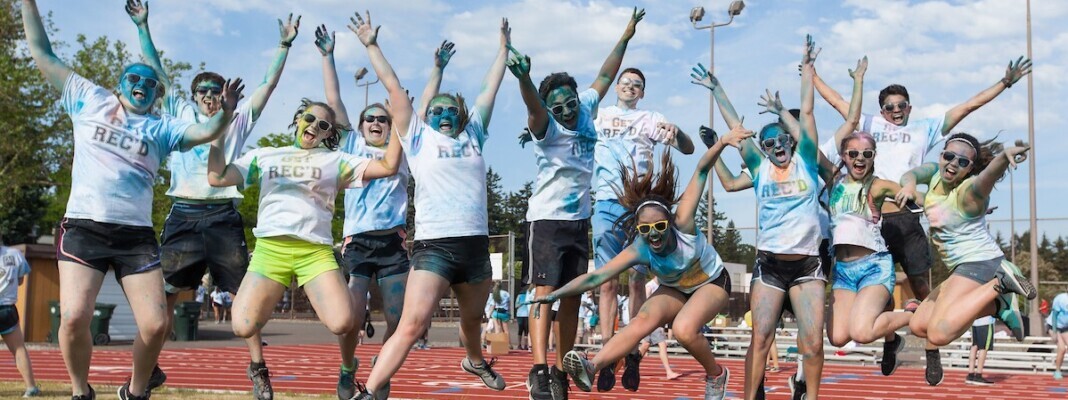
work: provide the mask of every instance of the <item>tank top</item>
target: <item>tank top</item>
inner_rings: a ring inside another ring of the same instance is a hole
[[[881,233],[880,215],[871,197],[870,186],[862,182],[848,181],[844,179],[835,184],[830,195],[830,208],[833,245],[845,244],[863,247],[876,252],[886,252],[887,248]]]
[[[930,225],[932,241],[946,264],[951,270],[961,263],[985,261],[1005,256],[990,233],[985,218],[985,213],[979,216],[968,216],[959,208],[958,193],[959,189],[968,185],[975,177],[968,178],[946,195],[938,194],[935,189],[941,184],[940,170],[932,179],[929,185],[931,189],[927,194],[924,202],[925,212]]]
[[[651,249],[643,237],[639,235],[635,238],[634,245],[639,255],[640,264],[648,265],[652,272],[662,284],[679,290],[684,293],[691,293],[704,284],[718,278],[723,269],[723,263],[713,246],[708,242],[706,237],[698,230],[695,235],[683,233],[672,227],[672,233],[676,239],[676,248],[668,254],[658,254]]]
[[[820,243],[823,237],[821,230],[818,179],[818,171],[816,165],[810,165],[800,156],[795,154],[786,169],[778,169],[771,161],[764,159],[753,178],[758,204],[758,249],[777,254],[789,254],[818,255]]]

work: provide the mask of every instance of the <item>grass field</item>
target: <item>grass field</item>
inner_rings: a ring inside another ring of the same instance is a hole
[[[205,392],[182,389],[169,389],[165,386],[153,391],[153,398],[165,398],[196,400],[247,400],[251,397],[248,393],[234,392]],[[70,387],[66,382],[44,381],[39,381],[42,391],[41,395],[36,399],[58,399],[69,400],[71,396]],[[0,399],[9,399],[20,398],[24,392],[25,388],[22,382],[15,382],[5,381],[0,383]],[[335,396],[282,393],[276,393],[275,398],[280,400],[289,399],[335,399]],[[94,386],[98,399],[105,399],[114,398],[118,387],[112,386]]]

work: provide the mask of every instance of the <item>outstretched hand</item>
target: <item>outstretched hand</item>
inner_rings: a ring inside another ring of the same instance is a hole
[[[301,17],[302,16],[298,15],[296,21],[293,21],[293,16],[291,12],[285,24],[280,18],[278,21],[280,36],[280,43],[288,47],[291,46],[298,33]]]
[[[742,141],[754,137],[755,133],[752,131],[747,129],[740,123],[719,140],[726,144],[736,148],[740,148]]]
[[[531,66],[531,61],[529,56],[521,54],[520,52],[510,45],[506,46],[511,54],[506,61],[506,66],[512,73],[512,74],[518,78],[522,78],[529,75]]]
[[[697,66],[692,68],[691,78],[693,78],[692,83],[698,85],[708,88],[710,90],[715,90],[719,85],[718,79],[715,78],[700,62]]]
[[[551,293],[546,295],[534,298],[526,303],[527,305],[540,304],[550,304],[555,302],[559,299]]]
[[[766,89],[766,94],[761,95],[761,101],[757,103],[758,106],[765,107],[765,110],[761,111],[760,114],[767,113],[771,113],[779,116],[784,109],[778,90],[773,96],[769,89]]]
[[[1017,169],[1017,164],[1026,161],[1027,157],[1027,153],[1031,148],[1029,144],[1020,140],[1017,140],[1014,147],[1011,147],[1004,149],[1004,154],[1008,161],[1009,166],[1013,169]]]
[[[435,50],[434,58],[435,66],[441,69],[445,68],[451,59],[451,57],[455,54],[454,43],[447,40],[444,40],[440,46]]]
[[[132,21],[138,26],[147,22],[149,12],[148,7],[148,2],[139,0],[127,0],[125,7],[126,12],[130,16]]]
[[[812,66],[822,49],[816,47],[813,37],[810,34],[806,35],[806,41],[802,61],[802,66]]]
[[[511,29],[507,18],[502,18],[501,26],[500,31],[500,43],[502,48],[508,47],[511,43]]]
[[[323,56],[332,54],[335,46],[335,38],[336,32],[329,32],[324,24],[316,28],[315,33],[315,45]]]
[[[636,27],[639,22],[644,18],[645,14],[645,10],[634,7],[632,14],[632,16],[624,33],[624,37],[628,40],[633,37],[636,32]]]
[[[866,55],[862,59],[858,60],[856,68],[848,71],[851,78],[855,80],[862,79],[865,73],[868,66],[868,59]]]
[[[717,133],[711,128],[702,125],[699,129],[699,136],[708,149],[715,145],[719,141],[719,137]]]
[[[362,43],[366,46],[376,45],[378,32],[381,26],[373,27],[369,11],[365,11],[366,16],[366,20],[357,12],[354,17],[350,17],[351,24],[347,27],[354,32]]]
[[[1032,61],[1022,56],[1014,62],[1010,60],[1003,79],[1002,81],[1006,84],[1006,87],[1010,87],[1032,71]]]
[[[243,82],[241,78],[236,78],[231,80],[227,80],[224,86],[221,101],[222,109],[228,112],[233,112],[236,108],[238,103],[244,96],[242,92],[244,88]]]

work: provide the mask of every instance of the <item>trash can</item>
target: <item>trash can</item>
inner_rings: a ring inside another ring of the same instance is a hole
[[[112,304],[96,303],[90,326],[91,335],[94,345],[105,345],[110,343],[109,326],[116,305]],[[58,343],[58,330],[61,323],[59,301],[49,301],[49,307],[51,323],[51,327],[47,340],[52,343]]]
[[[182,302],[175,307],[174,312],[174,339],[177,341],[193,341],[197,340],[198,332],[198,324],[201,307],[201,303],[197,302]]]

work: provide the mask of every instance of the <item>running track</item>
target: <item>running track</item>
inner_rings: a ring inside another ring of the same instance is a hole
[[[931,388],[924,381],[922,368],[901,368],[891,377],[882,377],[876,368],[831,364],[824,368],[821,397],[828,399],[1068,399],[1068,381],[1055,382],[1049,375],[987,373],[986,377],[996,382],[994,386],[984,387],[964,385],[965,372],[947,370],[944,384]],[[524,383],[531,361],[529,353],[516,351],[500,357],[495,369],[505,376],[508,386],[504,392],[495,392],[485,388],[474,376],[465,373],[458,367],[464,352],[459,348],[438,348],[428,351],[412,351],[405,366],[392,381],[392,398],[399,399],[527,399]],[[168,375],[167,385],[171,387],[211,390],[249,391],[249,382],[245,376],[248,352],[243,346],[205,349],[167,349],[161,354],[160,363]],[[289,345],[263,348],[272,373],[272,382],[276,391],[327,394],[334,393],[338,366],[335,345]],[[660,400],[701,399],[704,391],[701,369],[693,359],[677,357],[671,359],[674,370],[686,374],[674,382],[665,380],[658,357],[648,357],[642,362],[643,380],[638,393],[625,392],[619,384],[609,393],[584,393],[573,387],[570,397],[576,399],[653,399]],[[96,350],[93,356],[91,383],[119,385],[129,376],[130,355],[128,350]],[[36,377],[42,380],[67,381],[67,374],[58,349],[31,351]],[[794,370],[793,364],[785,363],[783,371],[769,376],[767,384],[768,399],[788,399],[789,393],[785,380]],[[722,360],[731,371],[728,398],[740,398],[742,389],[742,360]],[[381,345],[364,345],[356,350],[364,366],[357,374],[358,381],[366,379],[369,361]],[[0,363],[0,380],[20,381],[12,357],[6,356]]]

